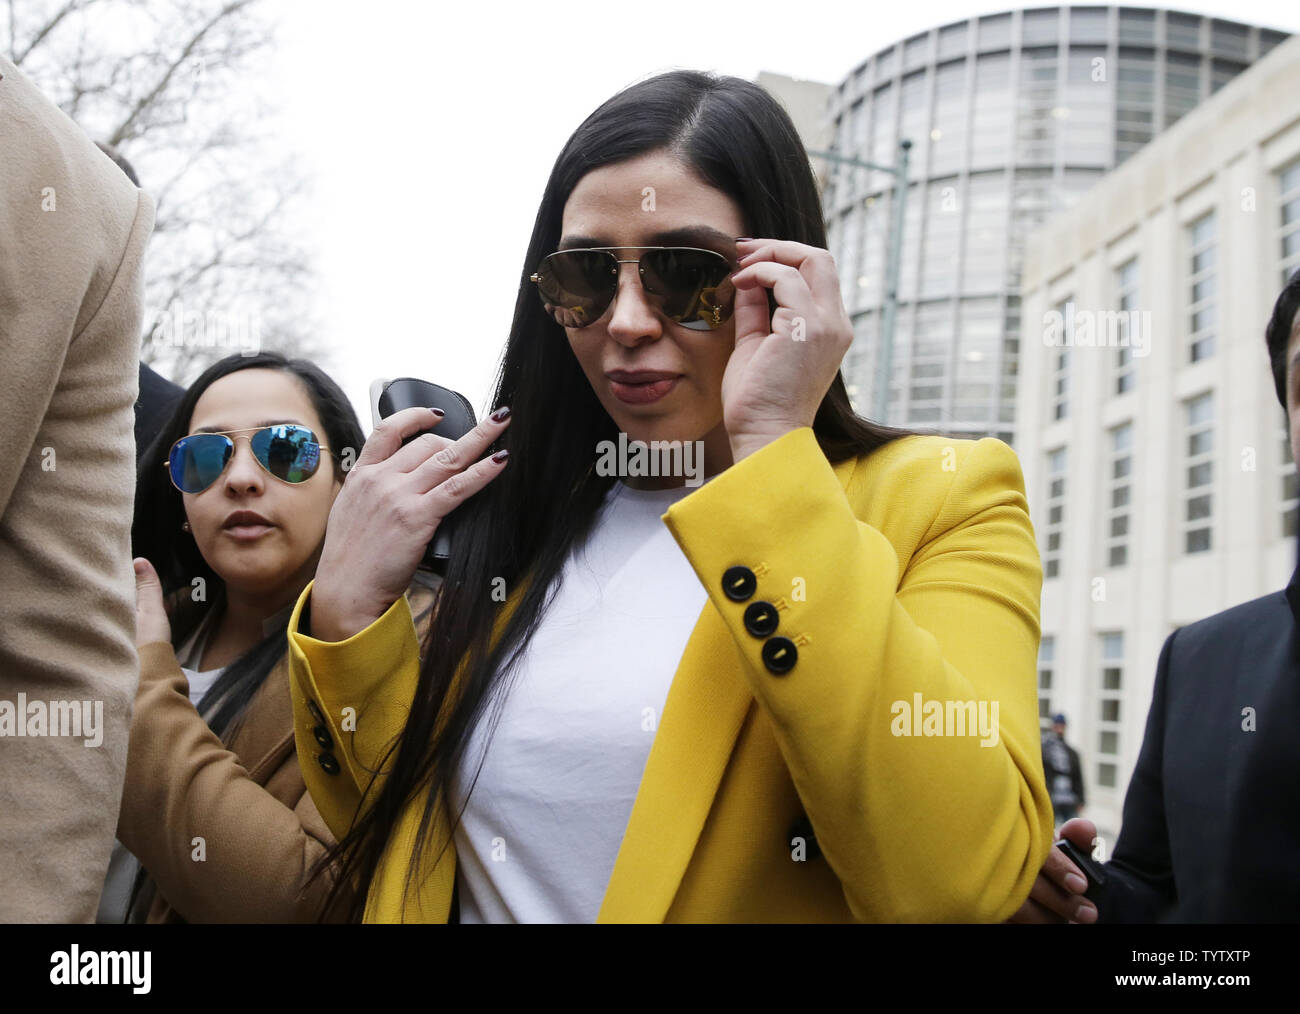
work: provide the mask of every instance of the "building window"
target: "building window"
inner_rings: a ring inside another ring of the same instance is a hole
[[[1101,660],[1100,679],[1097,696],[1098,707],[1097,782],[1100,787],[1113,788],[1117,787],[1124,662],[1124,637],[1122,632],[1101,632],[1099,636]]]
[[[1184,553],[1208,552],[1212,546],[1213,496],[1214,471],[1213,466],[1213,392],[1208,392],[1184,402],[1186,414],[1186,447],[1183,533]]]
[[[1296,162],[1282,171],[1279,175],[1281,222],[1281,246],[1282,260],[1281,265],[1282,281],[1284,285],[1295,270],[1300,269],[1300,162]]]
[[[1213,20],[1211,24],[1211,47],[1215,54],[1244,60],[1248,58],[1249,27],[1244,24],[1218,20]]]
[[[1048,453],[1047,457],[1048,467],[1047,523],[1045,527],[1046,542],[1043,554],[1044,578],[1055,578],[1059,572],[1064,521],[1066,473],[1066,448],[1059,448]]]
[[[1294,537],[1297,533],[1297,511],[1300,507],[1300,487],[1297,482],[1297,473],[1289,437],[1287,415],[1283,412],[1281,424],[1280,440],[1281,448],[1280,473],[1281,497],[1281,531],[1284,538]]]
[[[1052,166],[1056,158],[1056,143],[1060,121],[1052,112],[1061,106],[1057,99],[1058,73],[1057,49],[1052,46],[1036,49],[1026,49],[1021,52],[1018,104],[1016,162],[1017,166]],[[1054,19],[1057,13],[1054,9],[1048,12]]]
[[[1155,45],[1155,12],[1151,10],[1121,8],[1119,15],[1119,43],[1124,44]]]
[[[1114,389],[1115,394],[1123,394],[1132,390],[1136,380],[1132,343],[1134,338],[1130,326],[1130,315],[1137,312],[1138,293],[1137,286],[1138,279],[1137,258],[1132,258],[1116,270],[1115,277],[1118,307],[1120,314],[1117,338],[1120,346],[1117,350],[1116,371]],[[1149,340],[1150,336],[1146,335],[1143,340]]]
[[[1165,127],[1171,125],[1194,108],[1199,103],[1201,96],[1201,59],[1197,56],[1170,51],[1166,55],[1165,88]]]
[[[1040,642],[1038,664],[1038,682],[1040,729],[1045,730],[1051,727],[1051,697],[1055,664],[1055,640],[1053,635],[1044,635]]]
[[[1010,48],[1011,39],[1011,14],[1003,14],[983,17],[979,19],[979,47],[981,51]]]
[[[1196,15],[1167,12],[1166,17],[1166,39],[1168,47],[1174,47],[1193,50],[1201,50],[1201,18]]]
[[[1068,403],[1070,347],[1066,345],[1055,349],[1053,355],[1053,368],[1051,402],[1051,417],[1054,422],[1068,417]],[[1067,314],[1069,299],[1057,305],[1056,310],[1062,321],[1062,341],[1067,343],[1073,341],[1073,335],[1066,330],[1064,322],[1071,318]]]
[[[1212,59],[1211,64],[1211,72],[1210,89],[1211,95],[1220,89],[1236,76],[1246,69],[1246,64],[1228,60]]]
[[[1133,462],[1132,454],[1133,440],[1133,424],[1129,422],[1110,429],[1110,465],[1107,479],[1108,495],[1107,506],[1103,513],[1106,520],[1106,565],[1113,568],[1126,566],[1131,520]]]
[[[1151,50],[1121,47],[1119,51],[1116,79],[1115,150],[1117,164],[1122,162],[1151,140],[1155,132],[1155,57]]]
[[[1071,44],[1084,43],[1096,43],[1105,44],[1108,40],[1108,9],[1100,7],[1072,7],[1069,13],[1069,36]]]
[[[1189,362],[1197,362],[1214,354],[1215,334],[1217,325],[1216,236],[1215,214],[1212,210],[1188,226],[1188,237],[1190,261],[1189,292],[1190,317],[1189,322]]]
[[[1055,8],[1027,10],[1022,13],[1021,36],[1021,46],[1032,46],[1057,43],[1059,30],[1059,10]]]
[[[967,49],[968,22],[962,22],[943,27],[939,30],[938,43],[938,59],[943,60],[958,55],[964,55]]]

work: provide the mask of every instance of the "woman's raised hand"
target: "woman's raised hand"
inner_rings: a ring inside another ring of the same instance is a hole
[[[740,269],[731,278],[737,290],[734,314],[735,346],[722,380],[723,419],[736,461],[791,430],[810,425],[853,340],[853,328],[842,301],[837,268],[828,250],[791,241],[752,238],[738,243]],[[770,289],[779,307],[774,314],[769,313],[767,294]]]
[[[406,591],[428,544],[442,519],[500,474],[507,461],[505,450],[485,458],[481,456],[509,425],[509,409],[499,409],[454,442],[430,431],[403,446],[401,441],[434,425],[442,418],[426,407],[412,407],[390,415],[374,428],[333,505],[311,595],[310,634],[327,642],[347,639],[377,620]]]

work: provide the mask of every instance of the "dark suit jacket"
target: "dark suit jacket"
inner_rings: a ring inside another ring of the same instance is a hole
[[[1180,629],[1168,638],[1161,653],[1143,745],[1125,800],[1122,830],[1107,870],[1108,882],[1098,905],[1102,922],[1300,922],[1300,676],[1300,567],[1286,588]]]
[[[135,405],[135,434],[137,463],[152,442],[166,425],[185,390],[163,377],[146,364],[139,363],[139,395]]]

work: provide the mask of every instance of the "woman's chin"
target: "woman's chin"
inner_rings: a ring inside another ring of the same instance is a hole
[[[229,593],[234,592],[245,596],[262,597],[277,591],[286,585],[287,578],[298,570],[301,564],[287,559],[261,559],[254,561],[227,557],[213,566],[226,585]]]

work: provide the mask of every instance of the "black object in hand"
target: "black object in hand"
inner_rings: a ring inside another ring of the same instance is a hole
[[[1083,896],[1096,903],[1101,892],[1105,885],[1107,877],[1103,866],[1068,839],[1062,838],[1054,844],[1058,849],[1080,869],[1088,884]]]
[[[380,417],[386,417],[404,409],[417,406],[442,409],[444,415],[437,425],[426,430],[454,441],[476,426],[475,413],[466,398],[457,392],[423,380],[407,377],[393,380],[386,385],[378,400],[378,413]],[[458,514],[454,512],[442,520],[426,551],[422,563],[440,575],[444,573],[450,550],[453,525]],[[406,444],[421,434],[416,433],[402,442]]]

